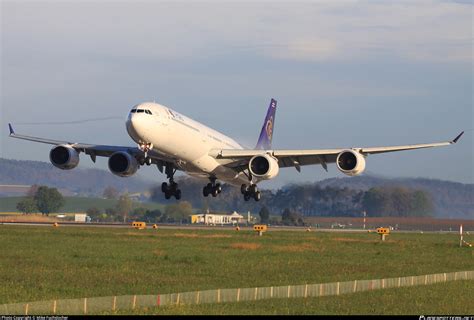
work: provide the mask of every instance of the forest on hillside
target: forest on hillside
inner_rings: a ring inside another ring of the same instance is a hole
[[[209,209],[215,211],[223,211],[258,212],[263,207],[268,208],[272,214],[281,215],[286,208],[307,216],[335,216],[360,217],[365,210],[370,216],[426,216],[474,219],[474,186],[458,184],[436,180],[426,180],[425,184],[422,179],[416,183],[393,183],[393,179],[384,179],[385,183],[381,183],[381,178],[377,178],[377,184],[365,182],[365,188],[352,188],[346,181],[353,180],[356,185],[361,186],[365,176],[350,178],[342,178],[340,186],[334,183],[328,184],[326,180],[310,184],[292,184],[276,190],[262,190],[262,199],[259,203],[254,201],[244,202],[239,188],[227,185],[223,185],[223,193],[216,198],[202,196],[202,188],[207,181],[181,177],[178,181],[183,194],[183,200],[188,201],[196,208]],[[151,189],[152,199],[157,202],[166,203],[160,185]],[[452,192],[453,184],[458,188],[458,192]]]
[[[410,210],[413,215],[431,215],[436,217],[474,219],[474,184],[467,184],[423,178],[387,178],[368,175],[362,175],[355,177],[332,178],[308,184],[290,184],[276,190],[262,190],[262,201],[257,203],[254,201],[244,202],[239,189],[228,185],[223,185],[223,193],[216,198],[202,196],[202,188],[209,181],[180,176],[178,179],[183,195],[182,199],[191,203],[193,207],[221,211],[258,212],[264,206],[279,216],[286,208],[297,211],[306,216],[326,216],[330,215],[351,216],[359,216],[365,211],[379,215],[404,215],[403,211]],[[47,162],[0,159],[0,184],[25,185],[39,184],[71,191],[74,195],[101,197],[106,188],[112,186],[121,193],[148,193],[151,189],[153,196],[153,201],[168,204],[161,192],[161,183],[153,187],[150,182],[143,180],[136,176],[128,178],[117,177],[105,170],[78,168],[71,170],[59,170]],[[165,177],[157,171],[157,181],[164,181]]]

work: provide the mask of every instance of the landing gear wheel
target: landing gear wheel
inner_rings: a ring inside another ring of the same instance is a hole
[[[211,177],[209,178],[211,182],[206,185],[203,189],[203,196],[205,197],[209,197],[207,196],[212,195],[212,197],[217,197],[222,191],[222,187],[220,183],[214,183],[216,182],[216,178],[215,177]]]
[[[249,187],[249,191],[247,191],[253,195],[256,194],[256,193],[258,189],[257,190],[257,185],[254,184]]]
[[[248,201],[252,198],[257,202],[261,200],[261,194],[259,190],[258,192],[258,188],[256,184],[252,184],[249,186],[248,186],[244,184],[241,187],[241,192],[244,196],[244,200],[247,201]]]
[[[182,195],[181,191],[178,187],[178,184],[174,182],[173,178],[176,171],[171,164],[170,164],[166,166],[166,170],[167,178],[169,179],[169,183],[165,182],[162,183],[161,189],[165,196],[165,199],[169,200],[173,195],[177,199],[175,200],[180,200]],[[147,161],[150,163],[152,162],[151,158],[147,157]]]
[[[203,195],[204,197],[208,197],[210,193],[209,189],[206,185],[203,189]]]
[[[150,157],[146,157],[144,161],[144,163],[148,166],[150,166],[152,163],[152,159]]]
[[[259,202],[261,199],[261,195],[260,191],[258,191],[254,194],[254,198],[256,202]]]

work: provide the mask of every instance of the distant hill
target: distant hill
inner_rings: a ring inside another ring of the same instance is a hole
[[[73,170],[61,170],[46,162],[15,160],[0,158],[0,185],[27,185],[40,184],[58,188],[63,190],[67,190],[69,195],[73,194],[83,196],[101,196],[104,189],[108,186],[112,186],[122,192],[140,192],[149,189],[150,183],[142,180],[136,177],[124,178],[117,177],[107,171],[98,169],[76,168]]]
[[[430,194],[434,202],[437,215],[445,217],[450,217],[469,218],[474,219],[474,184],[465,184],[454,182],[423,178],[388,178],[363,175],[355,177],[333,178],[324,180],[318,183],[319,186],[324,187],[328,186],[333,187],[356,189],[365,191],[373,187],[390,186],[402,186],[407,188],[423,190]]]
[[[423,190],[431,196],[435,206],[435,212],[436,217],[474,219],[474,184],[467,184],[423,178],[388,178],[369,175],[364,175],[356,177],[332,178],[309,184],[287,185],[277,190],[263,190],[263,201],[258,203],[252,201],[244,203],[239,189],[224,185],[224,192],[217,198],[202,198],[202,188],[206,181],[182,176],[178,178],[183,194],[183,199],[191,202],[195,208],[203,208],[208,207],[212,210],[236,211],[245,212],[249,210],[257,213],[263,205],[273,209],[273,214],[279,214],[291,203],[298,203],[295,209],[311,212],[313,203],[318,196],[318,188],[333,188],[334,197],[325,200],[331,203],[331,207],[343,211],[351,210],[350,198],[356,195],[357,191],[365,191],[373,187],[386,186],[399,186],[407,188]],[[123,178],[117,177],[105,170],[77,168],[73,170],[59,170],[47,162],[11,160],[0,158],[0,185],[23,185],[42,184],[66,190],[77,196],[101,196],[104,189],[108,186],[113,186],[121,192],[141,192],[151,190],[151,183],[137,177]],[[160,191],[160,184],[153,184],[158,189],[155,201],[167,203]]]

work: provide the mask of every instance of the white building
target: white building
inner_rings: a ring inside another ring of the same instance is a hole
[[[74,216],[75,220],[73,221],[83,223],[87,223],[91,222],[91,218],[87,214],[83,213],[85,214],[75,214]]]
[[[194,215],[191,216],[191,223],[195,224],[216,225],[228,225],[233,224],[231,225],[246,223],[247,221],[243,218],[245,217],[235,212],[229,215],[210,214],[210,213]]]

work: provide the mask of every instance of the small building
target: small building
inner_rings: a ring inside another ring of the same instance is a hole
[[[217,225],[232,225],[246,223],[244,217],[236,212],[229,215],[215,214],[208,213],[204,214],[191,215],[191,223],[194,224]]]
[[[84,213],[85,214],[75,214],[74,216],[74,220],[75,222],[86,223],[90,223],[91,221],[91,217]]]

